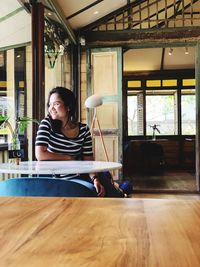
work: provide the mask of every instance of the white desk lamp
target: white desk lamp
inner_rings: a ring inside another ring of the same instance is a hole
[[[93,95],[87,98],[85,102],[85,106],[90,109],[94,108],[94,112],[90,129],[92,137],[93,137],[93,133],[95,122],[96,120],[99,131],[100,137],[102,144],[105,156],[107,161],[109,161],[108,156],[105,145],[102,133],[100,126],[100,124],[97,115],[97,107],[103,104],[103,100],[102,97],[96,94]]]

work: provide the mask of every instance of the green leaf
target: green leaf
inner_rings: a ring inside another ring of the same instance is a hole
[[[4,122],[8,121],[9,117],[7,116],[0,115],[0,127]]]
[[[19,117],[17,121],[17,125],[18,131],[19,133],[24,134],[24,133],[30,122],[33,122],[39,124],[38,120],[28,117]]]

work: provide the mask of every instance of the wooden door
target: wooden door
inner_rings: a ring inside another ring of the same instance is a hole
[[[103,105],[97,107],[96,111],[102,133],[103,141],[105,145],[109,161],[122,162],[122,53],[121,48],[109,48],[105,49],[92,49],[89,56],[90,64],[89,63],[90,69],[89,75],[90,81],[90,85],[88,91],[88,96],[95,94],[97,94],[103,97]],[[105,161],[107,160],[104,151],[101,137],[99,131],[97,123],[96,122],[93,130],[94,134],[93,136],[95,160]],[[121,176],[121,172],[115,171],[113,174],[115,180],[119,180]],[[91,123],[94,110],[89,110],[90,114],[89,118]]]

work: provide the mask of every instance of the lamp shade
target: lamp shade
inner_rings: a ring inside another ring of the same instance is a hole
[[[85,102],[85,106],[88,108],[94,108],[103,104],[103,100],[101,96],[96,94],[93,95],[87,98]]]

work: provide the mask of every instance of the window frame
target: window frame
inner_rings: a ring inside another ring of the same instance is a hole
[[[159,91],[165,91],[176,90],[177,92],[177,134],[171,136],[182,136],[182,132],[181,109],[181,91],[186,89],[190,90],[191,89],[195,89],[195,85],[187,85],[183,86],[183,80],[190,79],[195,80],[195,69],[182,69],[180,70],[172,70],[158,71],[140,72],[124,73],[124,82],[123,82],[125,90],[124,91],[124,104],[125,102],[124,109],[124,134],[125,138],[134,138],[143,139],[141,138],[147,139],[152,137],[146,134],[146,91],[149,90]],[[144,103],[143,110],[143,135],[128,135],[128,105],[127,101],[128,93],[132,91],[141,91],[143,94]],[[146,82],[151,80],[153,81],[158,80],[177,80],[177,84],[173,86],[163,86],[163,82],[161,82],[161,86],[155,87],[148,87]],[[137,84],[141,83],[141,87],[128,87],[128,83],[131,81],[137,81]],[[169,135],[162,135],[162,134],[158,136],[161,138],[166,136],[169,137]]]

